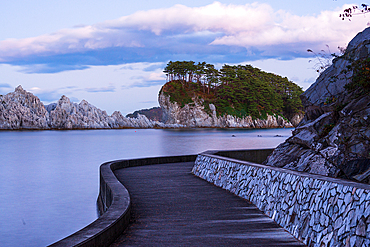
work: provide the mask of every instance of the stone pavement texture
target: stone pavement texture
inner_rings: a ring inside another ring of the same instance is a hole
[[[111,246],[118,246],[305,246],[293,237],[255,207],[247,201],[209,183],[191,174],[191,170],[194,164],[193,162],[132,167],[114,171],[116,176],[130,192],[132,207],[132,219],[129,226],[122,235]]]

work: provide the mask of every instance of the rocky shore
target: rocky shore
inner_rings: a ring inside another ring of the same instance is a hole
[[[370,27],[356,36],[349,44],[344,55],[333,60],[333,64],[321,74],[315,83],[300,96],[305,109],[305,116],[290,138],[277,147],[264,164],[274,166],[328,176],[345,178],[370,184],[370,97],[368,93],[361,94],[357,91],[348,91],[344,85],[352,82],[354,72],[348,69],[360,61],[366,62],[370,57]]]
[[[266,119],[253,119],[250,115],[244,118],[240,118],[229,115],[223,116],[217,116],[216,108],[213,104],[209,104],[210,114],[205,111],[202,99],[198,98],[192,98],[193,102],[182,107],[176,102],[170,102],[170,96],[165,95],[161,89],[158,100],[163,112],[163,121],[167,124],[180,124],[189,127],[202,127],[225,128],[273,128],[294,127],[294,124],[298,124],[303,116],[297,114],[297,115],[293,117],[293,124],[288,120],[279,115],[274,116],[268,115]]]
[[[135,118],[124,117],[119,111],[115,111],[110,117],[106,112],[101,110],[84,100],[79,103],[72,103],[69,98],[63,95],[57,103],[53,103],[49,105],[44,106],[40,99],[31,93],[26,91],[19,85],[15,91],[0,97],[0,129],[5,130],[38,129],[38,130],[49,129],[103,129],[126,128],[181,128],[185,126],[177,124],[166,124],[156,121],[149,120],[145,115],[139,115]]]
[[[195,128],[199,127],[206,128],[270,128],[293,127],[293,124],[286,119],[278,115],[274,116],[268,115],[266,119],[252,119],[252,117],[240,118],[228,115],[226,116],[217,116],[215,106],[211,104],[209,106],[213,114],[205,112],[204,107],[199,100],[195,100],[194,104],[181,107],[176,103],[171,103],[168,96],[161,94],[159,96],[159,103],[163,112],[163,122],[150,120],[144,115],[138,114],[136,118],[125,117],[118,110],[109,116],[106,112],[92,105],[85,100],[78,103],[71,102],[69,98],[64,95],[55,103],[44,105],[38,97],[18,86],[15,91],[0,97],[0,130],[10,130],[33,129],[37,130],[50,129],[107,129],[130,128]],[[296,121],[299,122],[301,116],[296,116]]]

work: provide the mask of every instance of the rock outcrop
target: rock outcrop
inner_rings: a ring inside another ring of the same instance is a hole
[[[180,124],[189,127],[207,127],[230,128],[270,128],[289,127],[293,127],[292,124],[281,116],[274,116],[268,115],[266,119],[252,119],[252,117],[248,116],[244,118],[240,118],[229,115],[225,116],[217,116],[216,108],[213,104],[209,104],[210,113],[206,112],[203,105],[203,100],[200,98],[193,98],[193,102],[182,107],[176,102],[170,102],[170,96],[166,95],[161,91],[158,100],[163,112],[163,121],[167,124]],[[297,116],[295,121],[299,121],[299,116]]]
[[[305,109],[305,115],[298,127],[294,130],[293,135],[280,145],[276,149],[264,163],[268,165],[335,177],[340,177],[370,183],[370,95],[359,96],[354,92],[348,92],[344,86],[352,81],[352,72],[348,70],[348,66],[361,59],[370,58],[370,29],[367,28],[350,42],[344,55],[333,60],[333,64],[321,74],[314,84],[302,94],[301,98]]]
[[[45,108],[42,102],[35,96],[31,93],[27,92],[19,85],[15,90],[15,91],[4,96],[0,96],[0,129],[43,129],[48,128],[48,123],[49,113]]]
[[[119,111],[115,111],[110,117],[106,112],[99,109],[84,100],[82,100],[79,104],[71,102],[69,98],[63,95],[57,103],[53,103],[46,106],[35,96],[31,93],[27,92],[19,85],[15,90],[16,91],[0,97],[0,129],[5,129],[9,130],[16,129],[16,130],[23,129],[98,129],[121,128],[179,128],[184,126],[177,124],[164,124],[160,122],[150,120],[145,116],[139,114],[137,118],[132,118],[124,117]]]

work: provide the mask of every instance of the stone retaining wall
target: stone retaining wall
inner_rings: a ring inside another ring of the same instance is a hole
[[[192,172],[196,175],[243,198],[247,199],[289,232],[295,237],[309,246],[370,246],[370,185],[362,184],[344,180],[298,172],[280,168],[272,167],[215,155],[215,152],[208,152],[198,155]]]

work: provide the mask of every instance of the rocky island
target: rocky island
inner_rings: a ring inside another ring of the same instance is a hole
[[[38,97],[18,86],[15,91],[0,97],[0,129],[5,130],[38,129],[103,129],[128,128],[185,128],[204,127],[227,128],[267,128],[290,127],[297,124],[303,116],[301,102],[298,96],[302,93],[301,88],[284,78],[270,73],[266,73],[249,65],[245,66],[231,66],[225,65],[219,72],[211,65],[202,62],[197,66],[192,62],[170,62],[165,71],[173,78],[165,84],[160,91],[158,97],[160,108],[146,109],[124,116],[117,110],[110,116],[104,111],[83,100],[79,103],[74,103],[64,94],[57,103],[53,103],[45,106]],[[184,70],[183,65],[193,65],[193,72],[191,69],[182,74],[177,72],[176,68]],[[162,113],[161,121],[157,121]],[[170,68],[174,71],[166,71]]]
[[[231,66],[226,64],[219,70],[215,69],[214,65],[203,62],[196,64],[191,61],[170,61],[164,71],[167,75],[168,81],[160,90],[158,100],[163,112],[163,121],[168,124],[180,124],[189,127],[247,128],[271,128],[292,127],[297,125],[303,116],[302,105],[299,96],[303,91],[300,87],[287,79],[271,73],[267,73],[248,65]]]
[[[328,176],[354,180],[370,184],[370,80],[370,27],[356,36],[349,44],[344,54],[334,59],[332,65],[323,72],[312,86],[301,95],[305,113],[304,118],[293,132],[293,136],[277,147],[270,157],[265,161],[266,165],[274,166]]]
[[[139,114],[136,118],[124,117],[119,111],[115,111],[110,117],[105,111],[103,111],[83,100],[79,104],[71,102],[69,98],[63,95],[57,103],[53,103],[49,105],[44,106],[40,99],[31,93],[26,91],[19,85],[14,92],[9,93],[4,96],[0,96],[0,129],[7,130],[34,129],[101,129],[124,128],[178,128],[183,126],[176,124],[164,124],[160,122],[150,120],[145,116]]]

